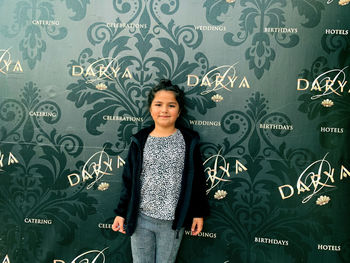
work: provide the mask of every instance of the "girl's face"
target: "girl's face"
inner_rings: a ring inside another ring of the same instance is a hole
[[[175,127],[175,123],[180,114],[179,105],[175,97],[175,94],[171,91],[159,90],[161,91],[156,92],[150,108],[150,112],[153,119],[156,127],[169,128]]]

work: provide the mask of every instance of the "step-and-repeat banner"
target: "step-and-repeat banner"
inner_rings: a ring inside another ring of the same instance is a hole
[[[176,262],[251,263],[350,262],[349,190],[350,180],[349,130],[350,126],[350,5],[348,0],[138,0],[0,0],[0,263],[85,263],[132,262],[129,237],[112,231],[111,226],[121,187],[121,179],[131,135],[152,122],[145,103],[148,92],[161,78],[169,78],[186,92],[187,112],[182,124],[199,132],[211,211],[201,235],[194,237],[187,230]]]

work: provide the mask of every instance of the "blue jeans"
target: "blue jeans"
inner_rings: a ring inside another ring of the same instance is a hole
[[[175,262],[176,257],[184,232],[184,228],[181,229],[178,234],[178,238],[176,238],[177,232],[171,228],[173,221],[156,219],[147,216],[140,213],[137,222],[137,226],[135,231],[131,237],[131,245],[133,261],[135,263],[170,263]]]

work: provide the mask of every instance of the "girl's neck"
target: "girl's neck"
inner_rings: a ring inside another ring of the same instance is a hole
[[[176,131],[177,130],[175,126],[173,127],[163,127],[155,126],[155,127],[151,133],[150,134],[151,136],[156,137],[166,137],[171,135],[175,133]]]

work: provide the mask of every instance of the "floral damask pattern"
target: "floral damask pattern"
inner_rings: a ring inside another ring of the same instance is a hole
[[[287,240],[294,243],[293,248],[285,246],[283,251],[289,255],[291,262],[298,262],[308,257],[310,249],[309,243],[312,239],[310,235],[314,238],[318,238],[318,231],[308,231],[308,229],[322,229],[325,233],[331,230],[321,224],[330,219],[319,213],[315,207],[293,204],[287,207],[282,204],[282,200],[278,195],[278,187],[281,182],[289,182],[293,178],[297,178],[297,172],[301,170],[316,157],[310,150],[303,148],[289,149],[285,140],[290,132],[289,130],[259,129],[259,123],[271,123],[288,126],[292,124],[287,115],[279,112],[269,112],[268,101],[261,93],[257,92],[248,99],[245,111],[229,111],[222,118],[222,129],[230,137],[225,138],[223,143],[219,145],[211,143],[203,143],[202,150],[205,156],[210,156],[218,152],[226,158],[226,163],[234,164],[237,159],[244,163],[248,170],[240,174],[234,174],[224,178],[229,179],[218,184],[216,189],[224,189],[228,195],[222,200],[212,201],[212,216],[207,220],[211,230],[216,232],[227,243],[227,260],[243,262],[269,262],[275,255],[255,240],[260,237],[273,237],[279,240]],[[220,161],[216,166],[225,167]]]
[[[34,82],[27,82],[19,99],[4,99],[0,105],[0,118],[2,124],[0,128],[1,144],[1,154],[7,155],[12,154],[17,161],[5,166],[1,172],[0,199],[1,223],[2,221],[0,248],[2,253],[9,253],[13,255],[11,260],[18,262],[28,262],[28,260],[39,262],[44,262],[49,255],[47,251],[42,251],[45,242],[57,242],[57,244],[68,244],[73,241],[77,226],[76,216],[81,220],[85,220],[88,215],[95,213],[96,200],[82,191],[83,187],[76,191],[71,191],[67,182],[67,176],[74,171],[69,169],[69,159],[75,158],[81,154],[83,142],[76,134],[59,134],[57,130],[51,126],[59,123],[62,116],[59,106],[53,101],[41,99],[40,91]],[[28,219],[49,219],[54,223],[46,228],[39,228],[34,224],[28,224]],[[49,228],[60,234],[56,240],[47,240]],[[37,112],[50,112],[52,116],[36,116]]]
[[[79,108],[85,105],[92,107],[84,113],[87,131],[94,136],[103,134],[102,128],[107,122],[102,116],[116,115],[142,118],[145,123],[125,121],[121,121],[118,131],[119,140],[125,143],[129,142],[131,134],[139,129],[150,121],[147,108],[145,104],[146,96],[151,87],[161,78],[168,78],[181,87],[185,86],[187,76],[200,67],[203,73],[210,67],[208,60],[203,53],[197,52],[193,58],[185,58],[186,50],[195,50],[202,41],[202,33],[195,30],[193,26],[177,26],[171,17],[166,21],[160,20],[160,13],[167,19],[167,15],[173,14],[178,8],[178,1],[154,1],[146,2],[136,1],[130,2],[114,1],[114,7],[119,15],[115,22],[116,25],[125,24],[129,25],[138,24],[147,26],[139,28],[131,27],[112,27],[103,22],[95,23],[88,28],[88,41],[92,44],[101,46],[101,54],[96,54],[89,48],[84,49],[77,60],[72,60],[68,68],[78,65],[87,70],[89,66],[102,60],[101,65],[108,70],[108,66],[114,70],[120,66],[120,72],[125,72],[126,68],[132,75],[127,77],[123,73],[106,78],[92,78],[86,73],[78,82],[70,84],[67,89],[70,91],[67,98]],[[210,95],[204,96],[199,95],[200,89],[185,90],[187,98],[187,104],[190,109],[196,109],[199,113],[204,114],[211,108],[215,106],[214,102],[210,100]],[[105,146],[108,151],[111,147],[124,148],[117,142],[106,142]],[[100,81],[108,88],[99,90],[95,87]]]
[[[299,32],[304,28],[312,38],[328,20],[323,15],[327,6],[327,14],[340,12],[340,21],[347,10],[334,1],[333,7],[319,0],[207,0],[202,2],[171,0],[115,0],[101,1],[79,0],[0,0],[0,6],[8,8],[8,15],[0,25],[0,35],[17,44],[0,48],[16,53],[16,45],[31,70],[0,75],[0,164],[0,216],[2,224],[0,228],[0,261],[8,254],[12,262],[69,262],[88,251],[104,251],[96,261],[132,262],[129,238],[110,229],[121,184],[122,169],[131,134],[150,124],[151,119],[147,112],[146,97],[150,88],[162,78],[169,78],[186,92],[188,111],[183,122],[200,133],[203,159],[210,159],[205,164],[211,210],[211,216],[206,219],[202,236],[192,237],[187,231],[177,262],[245,262],[250,263],[271,262],[312,262],[317,261],[348,262],[349,239],[346,235],[348,228],[337,221],[345,222],[348,214],[341,195],[347,196],[347,177],[337,187],[337,191],[324,193],[330,199],[315,196],[314,201],[304,204],[296,201],[298,194],[296,189],[293,198],[282,199],[278,187],[284,184],[294,185],[299,174],[309,164],[319,157],[319,148],[339,154],[332,159],[348,167],[348,102],[347,84],[343,96],[329,96],[334,105],[325,109],[319,100],[311,100],[314,92],[299,93],[299,110],[275,97],[274,82],[255,81],[270,73],[276,81],[282,80],[281,73],[289,72],[289,67],[277,62],[279,55],[299,55],[298,46],[309,38]],[[349,63],[349,36],[324,35],[320,43],[325,53],[305,60],[298,57],[295,62],[312,61],[298,76],[311,82],[319,75],[333,68],[346,68]],[[215,94],[215,88],[200,84],[210,71],[209,78],[212,82],[224,61],[231,60],[229,52],[237,50],[246,60],[245,73],[251,87],[241,88],[231,77],[232,89],[221,88],[224,93]],[[104,182],[89,188],[83,181],[72,186],[68,176],[74,174],[77,181],[89,168],[99,170],[101,164],[108,165],[108,183]],[[344,127],[344,135],[320,134],[319,142],[314,134],[325,122]],[[217,33],[218,39],[211,39],[213,32],[198,29],[191,24],[209,23],[226,29]],[[317,244],[330,244],[337,239],[342,250],[338,252],[317,249]],[[298,27],[298,33],[268,32],[264,28],[285,28]],[[52,21],[61,20],[62,14],[67,20],[54,26],[34,24],[34,20]],[[103,150],[108,158],[89,162],[92,153]],[[262,129],[259,124],[293,126],[294,129]],[[61,62],[38,66],[43,59],[58,56]],[[71,41],[67,21],[76,27],[76,43]],[[274,239],[281,243],[289,242],[288,246],[259,242],[259,238]],[[187,84],[189,75],[194,75],[199,81],[195,88]],[[30,224],[28,220],[51,220],[52,224]],[[28,75],[39,77],[35,82],[22,83]],[[236,161],[240,162],[247,169],[237,173]],[[49,87],[50,91],[56,89],[47,100],[43,90]],[[312,146],[299,145],[301,136]],[[92,255],[88,260],[80,256],[78,261],[95,261]],[[343,218],[332,216],[333,211],[342,213]],[[62,49],[61,43],[72,45],[68,50]],[[0,68],[7,69],[4,55]],[[264,96],[257,84],[264,83]],[[46,71],[37,72],[41,66],[47,66]],[[223,178],[217,177],[216,171],[222,172]],[[212,50],[217,46],[224,50]],[[65,51],[57,54],[56,49]],[[272,67],[279,64],[281,68]]]
[[[30,69],[33,69],[36,65],[38,61],[41,61],[43,53],[47,51],[48,46],[47,41],[47,37],[53,40],[59,40],[63,39],[67,36],[68,32],[66,27],[59,26],[59,19],[56,15],[53,1],[22,0],[17,2],[14,12],[14,20],[12,25],[2,25],[0,28],[0,34],[9,38],[13,38],[23,34],[23,39],[19,43],[19,49],[21,50],[23,58],[27,62]],[[85,0],[81,1],[77,0],[60,0],[65,2],[67,8],[73,11],[74,15],[70,17],[73,20],[80,20],[84,18],[86,14],[86,10],[87,6],[90,2],[90,0]]]
[[[245,50],[245,57],[249,64],[249,69],[253,70],[256,77],[260,80],[265,72],[270,70],[271,64],[276,59],[276,52],[273,41],[278,45],[284,48],[291,48],[295,46],[299,43],[299,36],[294,32],[282,32],[277,30],[272,32],[266,31],[265,28],[284,28],[288,25],[286,19],[286,14],[284,10],[287,6],[292,5],[292,7],[297,9],[299,14],[306,18],[306,22],[301,25],[305,27],[315,27],[319,22],[321,18],[321,12],[324,8],[323,4],[315,0],[295,0],[291,1],[281,0],[268,0],[264,1],[258,0],[243,0],[230,2],[225,0],[218,1],[208,0],[203,4],[206,9],[206,17],[208,22],[214,25],[219,25],[225,22],[220,16],[227,13],[230,9],[239,10],[241,11],[238,21],[234,20],[239,26],[239,30],[236,33],[230,32],[225,33],[223,38],[226,43],[231,46],[239,46],[245,43],[251,39],[251,45]]]

